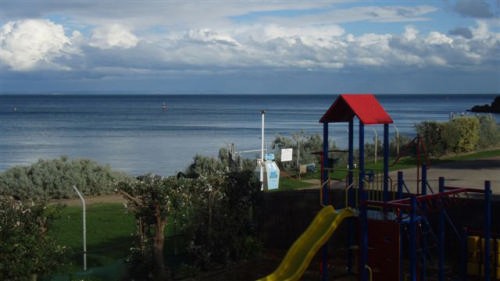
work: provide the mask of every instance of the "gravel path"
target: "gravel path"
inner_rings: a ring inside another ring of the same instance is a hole
[[[457,161],[436,165],[431,165],[428,170],[428,183],[436,192],[438,188],[438,181],[439,177],[445,177],[445,185],[457,187],[478,188],[484,188],[484,181],[489,180],[491,183],[492,192],[495,194],[500,194],[500,157],[493,157],[476,160],[471,160]],[[407,169],[403,170],[405,182],[409,186],[414,186],[417,178],[417,168],[412,169]],[[397,172],[391,172],[390,175],[394,180],[397,179]]]

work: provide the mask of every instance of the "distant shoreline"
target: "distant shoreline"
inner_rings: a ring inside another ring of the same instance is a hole
[[[473,106],[469,111],[471,112],[482,113],[491,113],[500,114],[500,95],[498,96],[496,96],[493,102],[490,103],[492,104],[477,105]]]

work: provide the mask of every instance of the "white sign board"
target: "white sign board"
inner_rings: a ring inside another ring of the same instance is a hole
[[[288,148],[286,149],[282,149],[281,152],[281,162],[293,161],[292,160],[293,154],[293,150],[292,148]]]

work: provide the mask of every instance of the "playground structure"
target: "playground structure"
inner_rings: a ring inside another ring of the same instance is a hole
[[[323,281],[329,280],[329,268],[328,239],[344,218],[358,215],[357,221],[353,219],[345,220],[348,224],[346,269],[349,273],[358,275],[358,280],[364,281],[373,280],[395,281],[410,280],[427,280],[429,272],[431,240],[435,247],[438,261],[431,280],[449,280],[446,261],[446,230],[451,227],[458,237],[461,256],[460,260],[461,280],[468,280],[468,276],[476,280],[500,280],[500,239],[492,239],[491,185],[489,181],[485,181],[483,189],[475,188],[447,186],[444,178],[439,178],[439,189],[436,193],[428,183],[426,164],[422,165],[416,187],[410,190],[406,184],[402,172],[398,172],[398,178],[394,182],[389,176],[389,124],[394,122],[378,102],[374,95],[368,94],[339,95],[319,121],[323,124],[323,145],[320,198],[323,208],[300,238],[294,243],[278,268],[270,275],[261,279],[262,281],[281,280],[299,280],[312,258],[321,246],[321,277]],[[348,175],[346,179],[345,198],[345,208],[333,213],[332,218],[324,220],[326,209],[330,209],[330,175],[333,170],[329,156],[329,123],[348,122]],[[479,229],[465,231],[456,227],[447,212],[459,198],[473,193],[482,195],[484,199],[483,224]],[[365,141],[364,131],[366,125],[383,125],[383,172],[377,176],[365,169],[365,157],[364,153]],[[356,117],[358,125],[358,164],[354,164],[354,123]],[[437,230],[434,230],[429,220],[430,215],[437,216]]]
[[[347,208],[339,211],[335,211],[333,206],[329,205],[321,209],[304,233],[295,241],[278,267],[274,272],[267,276],[258,280],[259,281],[295,280],[299,280],[302,275],[305,271],[311,260],[322,245],[326,243],[332,234],[342,222],[346,218],[354,216],[355,212],[351,209]]]

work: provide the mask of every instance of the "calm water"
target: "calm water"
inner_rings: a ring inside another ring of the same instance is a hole
[[[276,135],[290,135],[302,130],[307,134],[322,133],[322,126],[318,121],[335,99],[335,95],[274,95],[269,96],[235,95],[171,95],[167,96],[151,95],[110,95],[106,96],[84,95],[79,96],[49,95],[12,96],[2,95],[0,101],[0,172],[15,165],[27,165],[41,159],[50,159],[65,155],[74,158],[89,158],[134,175],[152,172],[164,175],[171,175],[184,169],[196,154],[215,156],[220,148],[234,143],[237,150],[251,150],[260,148],[261,120],[261,110],[265,109],[266,144],[270,145]],[[401,134],[414,135],[414,124],[426,120],[447,121],[451,112],[462,113],[474,105],[490,103],[495,95],[380,95],[376,97],[395,121],[395,126],[391,126],[391,135],[398,129]],[[340,146],[345,146],[347,125],[343,124],[330,125],[330,136]],[[375,131],[382,135],[382,126],[369,126],[367,130],[367,140],[371,140]],[[164,102],[168,107],[166,111],[161,109]],[[251,152],[247,157],[255,157]]]

